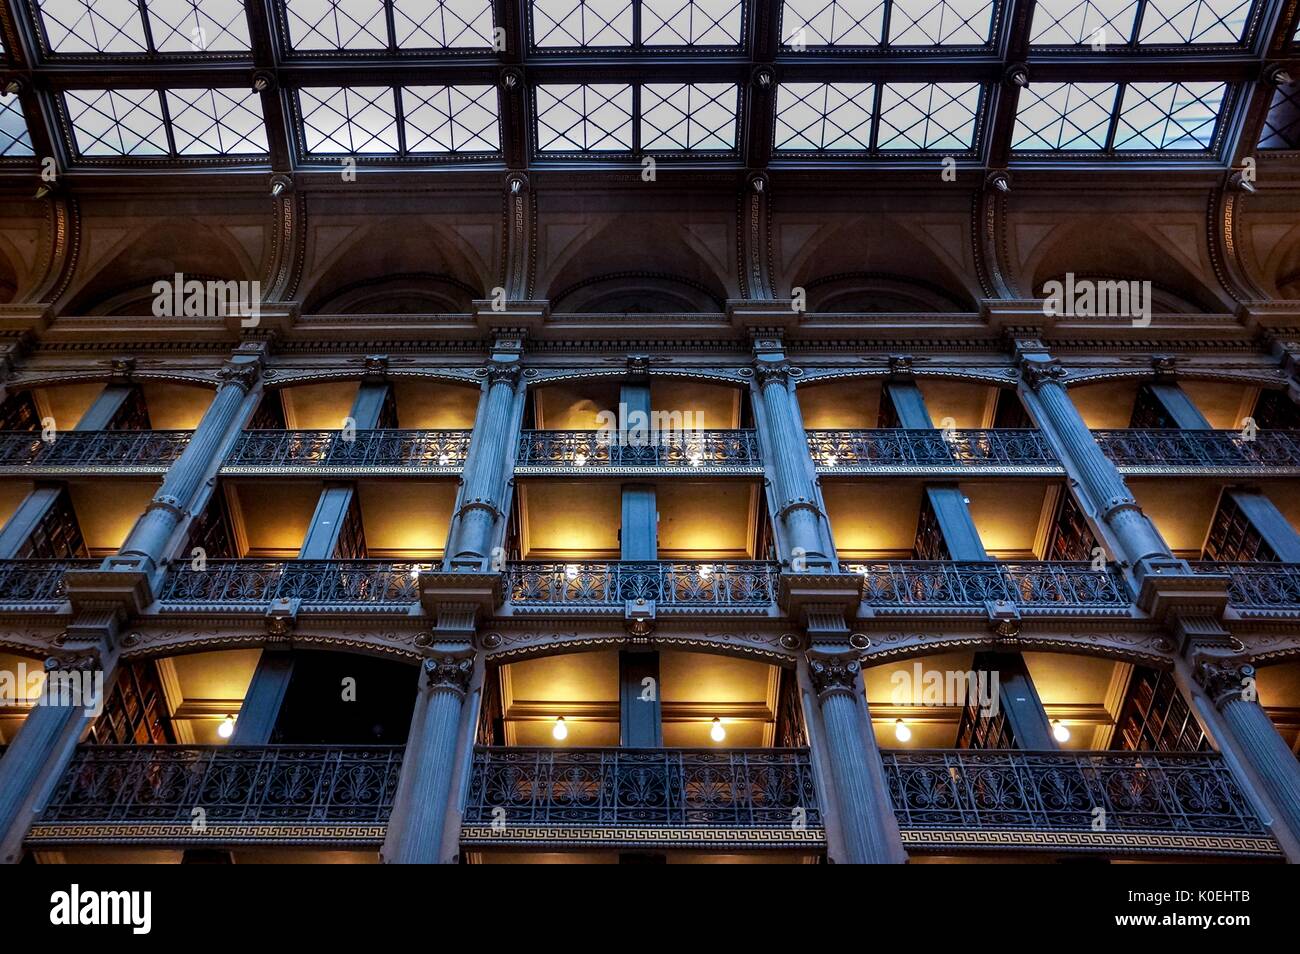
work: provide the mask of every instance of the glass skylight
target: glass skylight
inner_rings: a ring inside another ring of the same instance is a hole
[[[871,127],[875,84],[807,83],[781,83],[777,91],[777,106],[774,145],[777,151],[868,151],[871,147]]]
[[[400,50],[470,48],[492,48],[493,18],[491,0],[282,0],[284,17],[292,49],[301,52],[361,52],[392,48]]]
[[[1201,44],[1236,44],[1242,40],[1255,0],[1146,0],[1145,4],[1138,0],[1038,0],[1030,32],[1031,44],[1041,46],[1089,46],[1099,52],[1109,48],[1133,45],[1187,46]]]
[[[250,42],[243,0],[144,0],[149,24],[147,33],[138,0],[37,0],[48,47],[54,53],[74,54],[135,55],[151,52],[180,55],[249,51]]]
[[[890,83],[882,89],[877,147],[882,150],[966,150],[972,148],[980,100],[981,86],[975,83]]]
[[[498,153],[501,147],[500,139],[497,89],[490,85],[475,86],[435,86],[405,87],[401,91],[407,153]]]
[[[782,83],[778,89],[774,148],[778,151],[858,152],[967,151],[973,148],[983,89],[976,83],[888,83],[879,88],[879,114],[874,142],[872,138],[873,113],[877,92],[875,84]]]
[[[875,47],[884,45],[902,47],[983,46],[991,40],[996,0],[784,0],[782,7],[781,36],[784,47],[799,50],[818,47]]]
[[[1123,84],[1105,83],[1083,83],[1035,84],[1021,91],[1012,149],[1027,151],[1151,151],[1158,152],[1201,151],[1212,149],[1228,85],[1220,82],[1143,82]]]
[[[320,87],[302,88],[298,91],[305,147],[308,154],[344,155],[349,156],[383,154],[397,154],[400,150],[394,89],[386,86],[372,87]]]
[[[532,45],[540,50],[651,47],[737,47],[740,43],[743,30],[743,0],[530,0]],[[637,23],[638,6],[640,15],[639,34]]]
[[[640,133],[642,149],[649,151],[730,151],[736,148],[738,89],[735,84],[645,84],[641,89],[641,120]]]
[[[87,157],[139,157],[170,156],[175,158],[262,155],[269,153],[260,95],[249,90],[194,88],[161,91],[150,89],[71,90],[64,92],[64,103],[79,155]]]
[[[15,95],[0,94],[0,157],[17,157],[32,156],[34,152],[33,147],[22,109],[19,97]]]
[[[626,151],[632,148],[633,122],[633,88],[626,84],[592,84],[588,85],[538,85],[535,93],[538,152],[595,152]]]
[[[1293,85],[1279,87],[1275,92],[1269,108],[1259,142],[1259,149],[1281,149],[1292,150],[1300,148],[1300,87]]]

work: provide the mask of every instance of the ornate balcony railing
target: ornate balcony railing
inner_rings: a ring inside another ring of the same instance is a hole
[[[64,577],[68,570],[97,568],[102,561],[92,559],[50,560],[25,560],[0,560],[0,606],[11,605],[31,606],[36,605],[55,606],[65,600]]]
[[[479,845],[502,844],[598,844],[712,847],[784,847],[824,844],[823,822],[807,749],[700,750],[696,749],[652,749],[482,748],[475,749],[473,771],[463,818],[462,843]]]
[[[241,434],[223,464],[222,471],[229,474],[297,473],[326,474],[365,474],[456,473],[464,466],[472,432],[465,430],[378,429],[350,432],[339,430],[249,430]]]
[[[1234,430],[1135,429],[1093,430],[1094,438],[1106,454],[1125,474],[1159,474],[1200,470],[1227,475],[1257,476],[1261,474],[1300,474],[1300,431],[1284,430],[1259,430],[1248,440],[1246,432]]]
[[[760,561],[704,562],[610,562],[567,563],[521,562],[508,564],[506,586],[509,602],[516,608],[576,609],[623,608],[626,601],[653,601],[659,609],[685,608],[764,613],[776,600],[779,576],[778,564]]]
[[[598,430],[573,431],[555,430],[524,431],[520,437],[516,458],[516,471],[522,473],[588,472],[602,468],[616,468],[621,471],[638,470],[696,472],[759,473],[762,465],[756,431],[733,428],[729,430],[677,430],[652,432],[647,436]]]
[[[279,561],[240,559],[236,560],[208,560],[202,570],[188,565],[172,570],[166,578],[158,600],[170,609],[179,606],[260,607],[279,599],[298,599],[303,606],[320,608],[381,607],[405,608],[419,601],[418,574],[434,568],[433,564],[379,560],[301,560]]]
[[[1228,579],[1229,604],[1238,611],[1252,615],[1275,615],[1300,616],[1300,564],[1259,562],[1221,562],[1201,561],[1192,563],[1193,570],[1201,573],[1226,575]]]
[[[1042,432],[1032,429],[930,430],[892,428],[863,430],[809,430],[808,441],[811,455],[816,467],[832,472],[858,473],[964,473],[1059,474],[1063,470]]]
[[[404,750],[402,746],[118,746],[80,745],[38,823],[30,830],[29,843],[73,842],[178,844],[212,842],[237,843],[266,839],[280,843],[374,844],[382,840],[392,805]]]
[[[38,432],[0,432],[0,474],[27,473],[53,475],[101,472],[155,474],[164,473],[186,448],[193,432],[184,430],[143,431],[60,431],[47,443]]]
[[[948,561],[875,561],[842,563],[844,570],[864,577],[863,603],[880,610],[920,614],[950,608],[984,608],[989,602],[1007,602],[1032,613],[1112,612],[1126,615],[1132,602],[1122,578],[1113,568],[1094,569],[1090,563],[1036,561],[970,562]]]
[[[921,750],[883,752],[887,785],[905,845],[934,849],[1059,848],[1160,853],[1276,855],[1278,851],[1218,753],[1080,752]]]

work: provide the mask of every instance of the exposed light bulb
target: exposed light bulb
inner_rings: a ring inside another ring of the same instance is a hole
[[[575,580],[579,574],[579,569],[577,565],[573,564],[568,564],[565,568],[565,575],[568,580]]]
[[[831,454],[826,456],[825,461],[826,465],[830,467],[834,467],[838,465],[838,455]]]
[[[413,579],[418,579],[420,572],[420,568],[418,565],[412,567],[410,571],[410,577]]]
[[[552,732],[553,738],[558,741],[564,741],[568,736],[568,730],[563,715],[556,718]]]
[[[575,465],[580,467],[585,466],[588,458],[586,454],[582,452],[578,452],[574,458]]]
[[[1052,729],[1054,737],[1058,742],[1065,743],[1071,738],[1071,734],[1068,728],[1058,720],[1053,720],[1052,725]]]
[[[726,732],[721,722],[720,718],[715,717],[712,721],[712,726],[710,731],[710,735],[713,741],[718,742],[724,741],[726,737]]]
[[[235,717],[228,715],[220,724],[217,729],[218,736],[223,739],[228,739],[232,737],[235,726]]]
[[[911,739],[912,733],[910,729],[901,718],[896,720],[894,730],[897,741],[905,743]]]
[[[708,580],[713,575],[714,569],[713,565],[707,564],[703,564],[698,567],[698,573],[701,579]]]
[[[448,466],[450,462],[450,457],[446,454],[441,454],[438,458],[438,466]]]

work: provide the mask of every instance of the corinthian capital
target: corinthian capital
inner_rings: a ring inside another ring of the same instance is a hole
[[[474,668],[473,659],[446,655],[427,659],[423,663],[426,676],[426,686],[431,690],[451,691],[463,696],[467,692]]]
[[[785,385],[793,377],[797,377],[801,372],[785,361],[759,361],[755,366],[755,375],[760,387],[764,387],[770,382],[776,382]]]
[[[240,387],[246,392],[254,387],[261,373],[263,363],[259,360],[232,360],[226,362],[217,373],[217,377],[222,386],[233,385]]]
[[[497,361],[493,360],[483,369],[482,373],[487,379],[490,385],[505,383],[513,387],[518,384],[522,371],[522,365],[516,361]]]
[[[1032,391],[1037,392],[1047,383],[1059,383],[1066,377],[1066,371],[1058,359],[1054,358],[1034,356],[1022,356],[1019,362],[1019,369],[1025,381]]]
[[[838,692],[847,692],[851,694],[855,692],[856,678],[861,668],[858,659],[851,655],[835,655],[831,656],[810,654],[807,656],[812,682],[820,698]]]
[[[1194,669],[1194,678],[1210,697],[1216,707],[1221,709],[1228,703],[1235,700],[1245,698],[1249,701],[1255,701],[1255,667],[1239,657],[1222,658],[1202,660]]]

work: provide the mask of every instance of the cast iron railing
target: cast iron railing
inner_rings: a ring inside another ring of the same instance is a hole
[[[883,752],[888,788],[901,829],[1026,829],[1038,831],[1173,832],[1262,835],[1265,831],[1218,753],[1084,752],[921,750]]]
[[[38,432],[0,432],[0,471],[75,471],[107,468],[146,471],[151,473],[162,472],[179,457],[189,443],[193,432],[186,430],[148,430],[144,431],[59,431],[54,439],[46,443]]]
[[[776,599],[779,574],[778,564],[760,561],[704,562],[610,562],[571,563],[519,562],[507,566],[507,592],[510,603],[518,607],[585,607],[600,606],[621,607],[629,600],[655,601],[659,606],[753,608],[767,609]]]
[[[1094,438],[1109,458],[1119,467],[1150,469],[1156,472],[1174,469],[1201,468],[1242,470],[1247,473],[1274,470],[1300,470],[1300,430],[1260,430],[1250,439],[1238,430],[1145,429],[1092,430]]]
[[[475,750],[473,771],[463,820],[467,824],[489,824],[497,820],[509,826],[629,826],[775,828],[789,829],[794,823],[817,829],[823,825],[807,749],[739,749],[729,750],[612,748],[596,749],[479,747]]]
[[[872,607],[922,610],[949,607],[981,607],[990,602],[1005,601],[1026,609],[1068,610],[1127,609],[1131,601],[1121,576],[1109,566],[1097,571],[1089,562],[1013,561],[964,562],[954,561],[873,561],[842,563],[845,572],[860,574],[864,579],[863,601]]]
[[[236,560],[208,560],[201,570],[187,563],[167,574],[159,599],[164,604],[213,604],[237,606],[261,606],[278,599],[299,599],[304,606],[407,606],[419,601],[418,572],[433,570],[434,564],[377,560],[294,560],[284,561],[240,559]]]
[[[1191,564],[1195,572],[1228,575],[1229,604],[1237,609],[1257,611],[1270,610],[1300,613],[1300,564],[1260,562],[1222,562],[1200,561]]]
[[[252,430],[242,432],[223,465],[224,469],[249,472],[269,471],[309,467],[315,472],[334,470],[342,472],[354,470],[408,472],[463,467],[472,434],[467,430],[378,429],[351,432],[340,430]]]
[[[756,431],[732,428],[728,430],[678,430],[653,432],[647,435],[599,430],[572,431],[560,430],[542,430],[524,431],[519,439],[516,467],[528,467],[577,469],[598,467],[701,468],[756,468],[762,466]]]
[[[387,823],[405,748],[401,746],[318,746],[82,745],[77,749],[41,819],[41,824],[58,823],[168,822],[192,826],[195,808],[203,808],[206,823],[275,824],[282,823]]]
[[[863,430],[808,430],[807,435],[811,455],[816,466],[826,468],[886,468],[890,470],[921,468],[1044,468],[1054,472],[1061,468],[1046,438],[1035,429],[928,430],[891,428]]]
[[[69,569],[96,569],[102,561],[90,559],[51,560],[24,559],[20,560],[0,560],[0,604],[50,604],[62,602],[65,597],[64,576]]]

